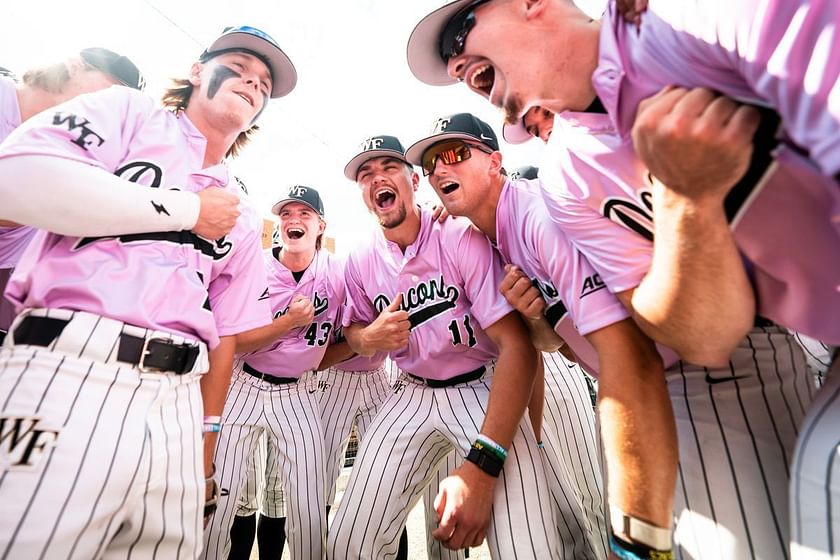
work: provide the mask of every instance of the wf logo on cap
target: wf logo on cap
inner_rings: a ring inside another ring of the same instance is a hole
[[[304,196],[307,191],[307,187],[301,186],[292,186],[289,191],[289,196],[291,197],[300,198],[304,197]]]
[[[448,118],[438,118],[435,122],[433,127],[432,134],[436,134],[439,133],[444,132],[451,122],[451,119],[447,117]]]
[[[361,147],[361,151],[367,151],[379,149],[384,142],[384,139],[380,137],[370,137],[362,142]]]

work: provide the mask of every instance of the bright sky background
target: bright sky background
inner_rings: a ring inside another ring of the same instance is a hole
[[[86,47],[103,46],[130,57],[140,68],[147,80],[147,93],[158,99],[169,78],[185,76],[192,62],[225,26],[249,24],[270,33],[294,62],[298,72],[298,86],[285,98],[273,100],[259,120],[262,129],[231,166],[247,185],[254,201],[268,218],[271,205],[296,183],[316,187],[324,198],[329,235],[337,238],[337,252],[346,252],[373,224],[354,184],[343,177],[343,168],[364,138],[379,134],[397,135],[406,147],[426,135],[436,117],[457,112],[472,112],[493,126],[501,140],[501,113],[462,85],[432,88],[415,79],[408,68],[404,50],[412,28],[427,13],[444,4],[445,0],[332,0],[304,2],[286,0],[262,1],[200,0],[65,0],[21,1],[3,0],[0,10],[4,30],[0,35],[0,64],[21,75],[27,68],[60,60]],[[542,145],[536,140],[519,147],[501,143],[506,169],[537,163]],[[579,0],[586,11],[597,14],[606,0]],[[436,196],[423,178],[418,198],[431,201]]]

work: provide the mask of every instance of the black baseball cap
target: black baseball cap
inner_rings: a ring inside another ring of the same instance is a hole
[[[14,72],[4,67],[0,66],[0,77],[6,77],[11,79],[15,81],[17,81],[17,77]]]
[[[449,116],[439,118],[434,122],[430,136],[415,142],[406,152],[406,158],[411,164],[420,165],[425,151],[433,145],[443,140],[458,139],[477,142],[484,145],[495,151],[499,151],[499,145],[497,137],[491,126],[470,113],[457,113]]]
[[[537,179],[538,177],[539,168],[531,165],[527,165],[518,168],[512,172],[511,171],[510,178],[511,180],[524,179]]]
[[[447,74],[447,60],[441,55],[442,41],[450,38],[453,27],[450,23],[468,14],[471,9],[488,0],[457,0],[448,3],[427,15],[416,25],[409,38],[407,45],[407,57],[409,68],[416,78],[425,83],[438,86],[453,84],[458,81]]]
[[[292,202],[298,202],[307,205],[315,211],[322,217],[324,216],[324,208],[322,200],[319,193],[315,188],[301,185],[295,185],[290,188],[286,197],[274,204],[271,210],[273,214],[278,215],[284,206]]]
[[[89,65],[110,76],[122,84],[131,88],[142,91],[145,87],[145,80],[137,67],[131,60],[112,51],[101,47],[93,47],[82,50],[79,54],[82,59]]]
[[[267,65],[271,73],[273,85],[270,98],[277,98],[285,96],[293,90],[297,81],[297,72],[292,62],[271,36],[259,29],[250,26],[226,27],[222,32],[207,48],[199,57],[199,62],[205,62],[216,56],[229,52],[242,51],[255,55]]]
[[[393,136],[385,135],[367,137],[360,145],[361,151],[348,162],[344,169],[344,175],[350,180],[355,182],[360,167],[369,160],[381,157],[392,157],[400,160],[410,165],[405,155],[405,150],[399,139]]]

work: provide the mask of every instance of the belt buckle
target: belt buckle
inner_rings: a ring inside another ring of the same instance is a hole
[[[166,370],[155,367],[145,367],[145,358],[150,354],[149,346],[152,341],[158,341],[164,344],[173,344],[174,342],[172,338],[157,337],[153,336],[145,339],[141,352],[140,358],[137,366],[139,370],[144,373],[153,372],[161,372]]]

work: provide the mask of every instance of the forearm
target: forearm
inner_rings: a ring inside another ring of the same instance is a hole
[[[210,351],[209,356],[210,366],[208,371],[202,378],[200,383],[205,416],[222,416],[226,397],[231,377],[235,345],[235,337],[227,336],[221,338],[217,347]],[[205,473],[210,473],[217,437],[217,433],[207,432],[204,436],[204,457]]]
[[[342,362],[354,356],[355,354],[346,341],[331,344],[327,347],[326,351],[317,369],[319,371],[327,369],[338,363]]]
[[[656,184],[654,192],[655,236],[654,253],[650,271],[632,295],[634,317],[646,333],[659,342],[674,349],[687,361],[708,366],[719,366],[726,363],[730,354],[751,328],[754,322],[755,306],[754,294],[742,260],[733,240],[722,204],[714,202],[704,203],[692,202]]]
[[[542,440],[542,429],[543,411],[545,400],[545,386],[544,363],[541,355],[538,354],[536,362],[536,373],[530,400],[528,406],[528,413],[536,437],[538,441]]]
[[[553,330],[544,317],[537,319],[523,317],[525,323],[531,338],[531,341],[537,350],[545,352],[553,352],[557,351],[565,344],[562,338]]]
[[[155,188],[131,183],[96,167],[56,157],[31,155],[9,157],[0,160],[0,194],[3,203],[0,207],[0,219],[34,227],[63,235],[76,236],[102,236],[152,232],[189,230],[195,225],[199,215],[200,201],[196,194],[184,191]]]
[[[375,351],[367,346],[364,339],[364,330],[366,327],[358,323],[354,323],[344,328],[344,336],[351,350],[357,354],[368,357],[373,355]]]
[[[486,414],[480,432],[507,449],[511,445],[519,423],[531,398],[536,374],[536,365],[537,353],[526,339],[515,348],[501,348],[492,382]]]
[[[629,515],[667,529],[671,524],[678,458],[678,448],[674,418],[661,361],[652,343],[642,335],[631,321],[627,320],[607,328],[626,332],[635,330],[637,334],[623,335],[621,339],[596,340],[606,329],[593,333],[596,338],[591,338],[600,355],[599,396],[598,415],[608,477],[608,500]]]
[[[236,353],[238,354],[251,352],[267,346],[289,332],[294,328],[287,316],[284,315],[274,319],[269,325],[248,331],[236,335]]]

